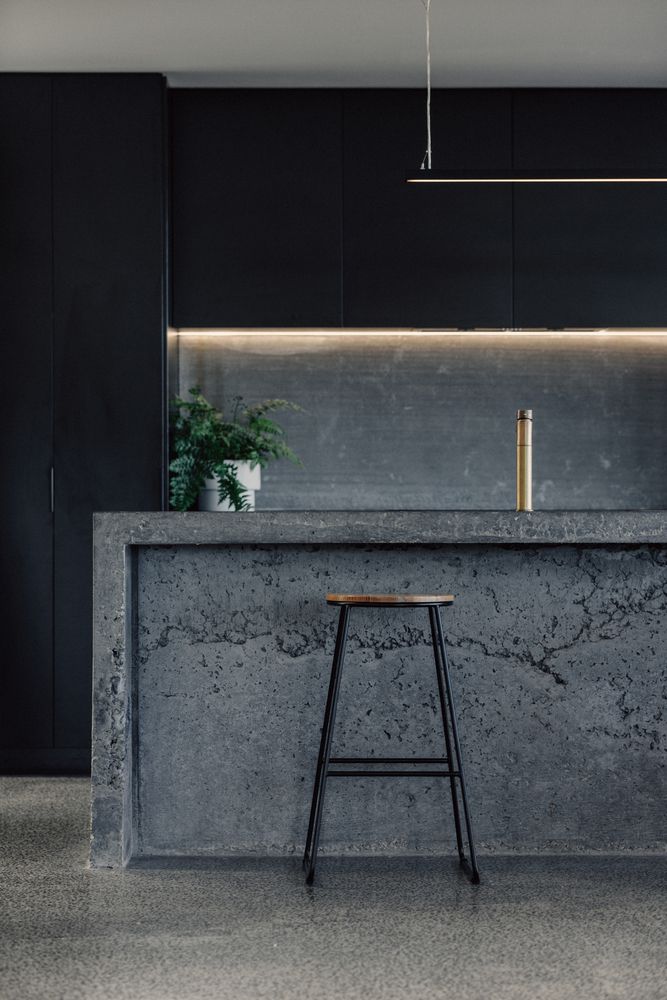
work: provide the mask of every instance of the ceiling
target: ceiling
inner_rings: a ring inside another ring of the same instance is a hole
[[[421,0],[0,0],[0,71],[162,71],[173,86],[422,86],[424,82],[424,11]],[[433,86],[667,86],[667,0],[432,0]]]

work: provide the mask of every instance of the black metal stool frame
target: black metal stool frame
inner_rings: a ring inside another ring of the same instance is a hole
[[[378,757],[332,758],[330,754],[352,604],[340,603],[340,613],[334,654],[325,710],[303,862],[308,886],[313,884],[317,859],[327,777],[387,777],[402,776],[425,777],[449,777],[456,837],[460,866],[473,884],[479,884],[480,876],[476,858],[472,825],[467,796],[466,784],[444,633],[440,612],[441,603],[419,603],[411,606],[428,608],[446,753],[444,758],[420,758]],[[457,785],[459,783],[470,858],[465,855]],[[354,603],[355,607],[396,607],[396,602],[364,605]],[[433,765],[444,765],[448,767],[434,770]],[[452,768],[452,748],[456,767]],[[432,765],[426,770],[423,765]]]

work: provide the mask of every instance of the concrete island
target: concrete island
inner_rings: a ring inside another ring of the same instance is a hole
[[[94,659],[91,864],[116,867],[148,858],[294,854],[303,848],[337,615],[325,602],[326,592],[452,592],[457,600],[443,611],[479,852],[665,851],[664,794],[667,775],[667,511],[555,511],[518,514],[510,511],[312,511],[229,514],[104,513],[94,519]],[[427,615],[423,610],[353,610],[334,744],[337,755],[438,755],[443,753]],[[455,845],[449,805],[442,779],[374,779],[329,783],[321,849],[333,853],[449,853]]]

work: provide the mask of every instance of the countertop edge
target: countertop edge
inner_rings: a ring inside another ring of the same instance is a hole
[[[542,511],[517,513],[513,511],[261,511],[249,513],[102,512],[92,515],[97,545],[169,545],[282,544],[457,545],[614,545],[667,544],[667,510],[633,511]]]

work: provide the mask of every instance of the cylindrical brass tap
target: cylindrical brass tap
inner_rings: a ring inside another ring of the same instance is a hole
[[[517,413],[516,428],[516,488],[517,492],[516,507],[517,511],[532,511],[532,410],[519,409]]]

